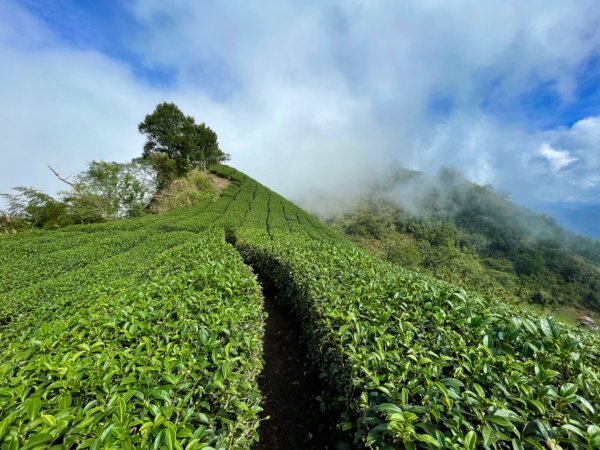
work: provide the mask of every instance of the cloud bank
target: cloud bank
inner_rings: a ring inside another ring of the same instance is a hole
[[[404,2],[355,0],[351,1],[219,2],[136,0],[120,12],[130,22],[127,31],[112,29],[108,20],[102,41],[74,41],[61,32],[64,24],[41,17],[35,1],[20,3],[9,0],[0,6],[0,130],[0,193],[15,185],[35,185],[52,191],[59,187],[45,167],[49,162],[66,174],[78,172],[91,159],[123,160],[139,155],[143,141],[136,131],[137,123],[160,101],[175,101],[183,111],[210,125],[219,135],[222,148],[232,156],[232,164],[276,190],[313,209],[328,212],[341,207],[393,163],[433,173],[442,165],[453,165],[475,182],[492,184],[527,204],[546,201],[600,202],[600,109],[594,88],[600,52],[600,12],[593,1],[442,1]],[[77,16],[69,24],[77,30]]]

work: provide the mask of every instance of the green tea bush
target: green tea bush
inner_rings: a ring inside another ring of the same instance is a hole
[[[401,269],[370,257],[351,247],[279,232],[268,234],[265,230],[241,229],[236,234],[236,244],[246,259],[276,284],[299,317],[309,340],[315,362],[331,390],[331,406],[341,413],[340,427],[354,435],[353,446],[382,449],[403,448],[484,448],[543,449],[574,448],[600,448],[600,373],[597,368],[597,351],[591,351],[578,335],[558,326],[554,321],[515,313],[506,306],[473,296],[444,283]]]
[[[563,326],[500,303],[478,297],[453,286],[369,257],[309,214],[235,169],[218,165],[210,170],[231,182],[216,200],[208,197],[195,206],[140,218],[0,237],[0,449],[63,448],[250,449],[257,440],[261,397],[256,379],[262,367],[263,301],[256,278],[244,260],[279,289],[283,300],[298,315],[314,362],[327,388],[321,403],[339,415],[339,428],[350,437],[346,445],[353,448],[390,449],[600,449],[600,371],[600,337]]]
[[[256,378],[261,369],[260,359],[263,328],[262,297],[254,276],[232,247],[226,244],[221,233],[200,235],[193,241],[163,253],[144,282],[110,293],[100,293],[93,301],[71,306],[62,317],[10,342],[0,356],[0,440],[3,448],[133,448],[144,447],[178,449],[249,448],[256,439],[260,398]]]
[[[21,258],[8,256],[10,260],[8,265],[4,265],[3,276],[0,282],[0,293],[28,286],[42,280],[57,276],[69,271],[78,269],[97,261],[113,256],[129,249],[142,242],[148,237],[145,233],[133,232],[106,237],[72,248],[55,252],[47,251],[41,254],[31,255],[25,255]]]
[[[165,250],[183,244],[197,235],[187,232],[175,232],[148,236],[144,243],[124,252],[88,265],[80,269],[64,273],[56,277],[42,280],[37,283],[22,289],[13,290],[0,295],[0,303],[3,307],[0,311],[0,336],[5,340],[11,335],[21,335],[37,328],[40,322],[44,323],[69,313],[73,306],[82,307],[99,296],[101,292],[105,293],[114,292],[119,288],[144,281],[146,274],[155,264],[156,258]]]

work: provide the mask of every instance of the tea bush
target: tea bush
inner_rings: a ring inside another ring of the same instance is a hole
[[[236,234],[236,244],[246,259],[276,284],[299,317],[309,341],[315,363],[331,390],[330,406],[341,413],[340,427],[353,435],[352,446],[383,449],[402,448],[434,449],[509,448],[517,449],[600,448],[600,377],[596,341],[591,348],[574,332],[559,326],[550,319],[540,319],[513,311],[507,306],[471,295],[442,282],[404,270],[368,256],[356,248],[285,233],[241,228]]]
[[[256,378],[262,367],[260,361],[263,328],[262,297],[254,276],[235,251],[225,243],[222,234],[210,232],[160,254],[143,282],[118,288],[111,292],[96,292],[93,299],[84,299],[81,304],[63,305],[63,316],[13,339],[0,355],[0,437],[4,448],[32,448],[41,446],[61,448],[134,448],[138,447],[198,449],[203,448],[248,448],[256,438],[260,397]]]
[[[231,182],[218,199],[206,198],[199,205],[174,210],[162,215],[0,237],[0,449],[84,448],[250,449],[257,440],[261,397],[256,379],[262,367],[263,299],[251,266],[280,290],[282,299],[298,316],[314,362],[327,389],[320,401],[339,416],[339,427],[349,438],[348,447],[379,449],[600,449],[600,405],[599,338],[590,333],[558,325],[553,322],[370,257],[286,199],[232,168],[217,165],[211,171]]]

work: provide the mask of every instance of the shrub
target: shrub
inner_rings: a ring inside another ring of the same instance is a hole
[[[215,191],[209,177],[208,173],[197,169],[193,169],[186,176],[175,180],[165,189],[155,196],[154,203],[151,209],[156,213],[164,213],[174,209],[194,206],[202,202],[207,199],[215,196]]]

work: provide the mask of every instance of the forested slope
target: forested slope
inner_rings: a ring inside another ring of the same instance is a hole
[[[560,311],[573,318],[582,312],[600,314],[600,242],[577,235],[561,227],[551,218],[536,213],[520,206],[494,191],[491,186],[480,186],[470,182],[453,169],[442,169],[436,177],[430,177],[422,173],[398,169],[372,189],[371,193],[354,210],[331,221],[337,230],[376,255],[410,268],[418,268],[437,277],[477,290],[489,296],[532,303],[556,311]]]

